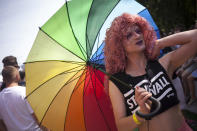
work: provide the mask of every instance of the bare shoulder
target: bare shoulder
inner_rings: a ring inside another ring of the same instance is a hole
[[[124,97],[123,95],[115,84],[111,81],[109,81],[109,93],[110,99],[112,104],[115,117],[115,119],[118,119],[126,115],[125,103],[124,102]]]
[[[117,100],[118,99],[123,99],[123,95],[122,94],[118,88],[113,82],[109,80],[109,93],[110,97]]]

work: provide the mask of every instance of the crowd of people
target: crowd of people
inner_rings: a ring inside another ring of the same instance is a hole
[[[48,130],[45,127],[40,125],[38,121],[34,112],[28,102],[25,98],[26,97],[25,76],[25,71],[23,70],[19,71],[20,68],[17,61],[17,58],[13,56],[7,56],[2,60],[3,66],[2,74],[3,80],[3,81],[0,86],[1,87],[0,98],[0,130],[3,131],[35,131]]]

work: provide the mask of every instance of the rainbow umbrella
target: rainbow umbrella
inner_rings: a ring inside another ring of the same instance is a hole
[[[147,9],[143,6],[133,0],[72,0],[67,2],[42,26],[39,31],[27,59],[25,64],[27,93],[27,99],[32,107],[40,123],[41,124],[54,131],[74,131],[85,130],[94,131],[117,130],[115,124],[112,108],[108,95],[104,92],[104,79],[105,73],[103,49],[104,44],[103,42],[106,30],[110,25],[113,19],[125,12],[133,14],[138,14],[146,18],[157,32],[159,34],[158,28],[153,21]]]

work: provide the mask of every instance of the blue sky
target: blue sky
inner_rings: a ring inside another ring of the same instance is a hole
[[[39,28],[65,3],[65,0],[0,0],[0,72],[2,69],[2,62],[1,62],[4,57],[9,55],[13,55],[17,57],[19,65],[22,65],[25,61],[32,46],[36,36]]]

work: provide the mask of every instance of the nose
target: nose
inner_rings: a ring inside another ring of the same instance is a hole
[[[134,32],[133,35],[135,38],[139,38],[140,36],[140,34],[136,32]]]

